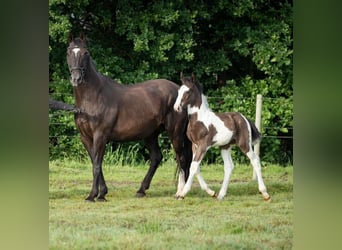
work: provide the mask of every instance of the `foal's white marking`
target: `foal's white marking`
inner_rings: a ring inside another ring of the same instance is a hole
[[[221,150],[221,155],[224,162],[224,177],[222,185],[220,191],[219,190],[218,200],[222,200],[225,196],[227,192],[229,180],[232,172],[234,168],[234,165],[231,156],[231,146],[230,148]]]
[[[213,125],[217,131],[217,132],[213,139],[216,143],[212,146],[218,146],[227,144],[232,138],[233,132],[228,129],[224,124],[224,123],[209,107],[206,97],[202,93],[201,97],[202,99],[202,103],[200,107],[188,105],[187,109],[189,115],[197,113],[197,118],[199,122],[200,120],[209,131],[209,125]],[[174,110],[180,111],[181,107],[180,108],[182,98],[184,94],[190,90],[186,85],[182,85],[179,89],[177,98],[174,105]]]
[[[183,190],[185,183],[185,174],[183,170],[181,168],[179,173],[178,180],[178,184],[177,188],[176,197],[180,196],[182,190]]]
[[[190,171],[188,179],[180,193],[177,192],[176,196],[184,197],[190,190],[193,182],[193,181],[195,174],[197,178],[201,187],[201,189],[205,190],[210,196],[214,196],[215,195],[215,191],[211,190],[206,183],[203,178],[200,172],[199,166],[200,164],[200,162],[196,161],[192,161],[190,168]]]
[[[80,48],[73,48],[72,50],[75,55],[76,57],[77,55],[80,50]]]
[[[202,104],[199,108],[195,106],[192,107],[188,106],[188,114],[192,114],[197,113],[197,117],[198,121],[201,121],[206,127],[208,130],[210,125],[214,126],[217,132],[214,136],[213,139],[216,143],[211,146],[216,146],[225,145],[231,140],[233,133],[233,132],[226,127],[224,123],[209,107],[206,97],[202,94],[201,96],[202,100]]]
[[[248,143],[251,151],[252,149],[252,134],[251,127],[246,117],[240,113],[241,117],[245,120],[248,130],[248,135],[249,139]]]

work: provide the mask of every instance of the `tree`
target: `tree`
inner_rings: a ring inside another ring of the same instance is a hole
[[[265,98],[263,112],[263,134],[270,136],[291,135],[293,108],[292,98],[293,94],[292,81],[292,1],[245,0],[241,1],[218,0],[214,1],[144,1],[132,0],[128,1],[60,0],[49,0],[49,10],[50,94],[56,99],[73,104],[72,89],[68,81],[69,75],[65,60],[68,32],[78,33],[82,31],[86,33],[91,54],[100,72],[125,84],[138,82],[154,78],[166,78],[179,83],[179,72],[189,73],[194,72],[200,82],[204,85],[206,94],[214,99],[208,99],[215,111],[241,111],[254,118],[254,106],[256,94],[261,93]],[[266,139],[262,143],[262,158],[267,162],[292,163],[292,141]],[[68,122],[64,132],[72,133],[72,122]],[[59,129],[55,126],[50,124],[50,131]],[[216,159],[214,152],[208,159]],[[165,149],[168,142],[163,142]]]

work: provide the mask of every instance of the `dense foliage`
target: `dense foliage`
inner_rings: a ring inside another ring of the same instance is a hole
[[[102,1],[88,0],[49,0],[49,31],[50,79],[49,88],[51,97],[73,104],[72,89],[66,63],[67,38],[70,31],[76,34],[82,31],[86,33],[91,54],[100,72],[115,79],[123,84],[132,83],[155,78],[166,78],[179,83],[179,74],[182,70],[186,74],[194,72],[198,79],[202,83],[212,109],[216,111],[240,111],[254,120],[256,95],[260,92],[264,99],[262,112],[262,132],[264,136],[261,146],[261,155],[263,162],[287,164],[292,162],[292,139],[293,99],[292,76],[293,40],[292,31],[292,1],[245,0],[239,1],[224,0],[202,1],[186,1],[182,0],[170,1],[106,0]],[[76,157],[83,159],[86,153],[77,136],[72,115],[50,111],[50,159],[61,157]],[[129,142],[121,148],[123,153],[125,148],[139,152],[144,151],[142,147]],[[211,150],[205,158],[210,162],[218,160],[218,150]],[[168,150],[169,141],[162,137],[163,150]],[[239,152],[234,157],[241,161],[246,160]]]

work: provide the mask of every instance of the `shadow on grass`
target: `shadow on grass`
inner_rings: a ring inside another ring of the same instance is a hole
[[[126,181],[124,182],[118,182],[110,181],[108,187],[108,193],[107,197],[112,197],[130,198],[134,197],[139,187],[139,183]],[[235,180],[235,181],[229,183],[228,189],[226,197],[243,196],[252,196],[259,195],[258,185],[256,181],[251,181],[247,182],[245,181],[239,182]],[[177,190],[176,185],[171,182],[159,182],[151,185],[150,189],[146,191],[146,198],[168,197],[173,198]],[[91,189],[80,189],[75,187],[75,188],[63,190],[50,190],[49,195],[49,199],[84,199],[88,194]],[[272,182],[266,183],[266,185],[271,198],[274,194],[289,193],[293,193],[293,184],[291,183],[282,181],[278,182]],[[203,198],[209,197],[205,191],[201,189],[198,183],[195,182],[186,197],[194,197]],[[218,193],[221,187],[221,183],[218,181],[207,182],[209,187]]]
[[[66,190],[50,191],[49,194],[49,198],[50,200],[61,199],[85,199],[87,196],[89,192],[89,190],[81,189],[75,189],[71,191]]]
[[[226,196],[250,196],[259,195],[258,185],[256,181],[244,182],[239,182],[235,181],[229,184],[227,194]],[[270,195],[276,194],[283,193],[293,192],[293,184],[286,182],[271,182],[266,184],[267,185],[267,189]],[[172,188],[172,186],[168,189],[159,189],[155,187],[151,187],[151,189],[146,192],[148,197],[173,197],[176,192],[176,187]],[[209,197],[205,191],[201,189],[198,183],[194,183],[191,189],[185,197]],[[208,186],[212,189],[218,193],[221,187],[221,183],[217,182],[213,183],[208,182]]]

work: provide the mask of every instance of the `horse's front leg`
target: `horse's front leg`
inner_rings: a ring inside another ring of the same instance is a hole
[[[85,135],[81,134],[81,140],[91,159],[91,162],[94,169],[94,162],[93,147],[93,138],[89,137]],[[93,171],[93,182],[91,190],[89,194],[85,200],[87,201],[94,202],[94,197],[96,197],[98,192],[98,188],[96,184],[97,181],[94,178],[94,170]]]
[[[94,177],[96,177],[98,181],[99,193],[97,200],[98,201],[106,201],[105,196],[107,194],[108,190],[104,177],[102,168],[102,164],[106,146],[106,142],[104,138],[101,136],[97,137],[95,137],[94,144],[95,159],[94,162],[93,167]]]
[[[102,163],[105,150],[105,145],[106,145],[105,141],[101,138],[97,137],[95,137],[93,143],[92,149],[89,152],[92,161],[93,175],[93,181],[91,190],[87,198],[85,199],[88,201],[94,202],[96,197],[98,196],[98,201],[105,201],[105,195],[107,194],[108,190],[108,189],[105,182],[102,170]],[[100,190],[100,195],[99,193]]]

